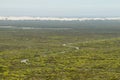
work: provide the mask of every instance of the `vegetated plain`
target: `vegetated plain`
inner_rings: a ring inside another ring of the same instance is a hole
[[[119,80],[120,78],[120,21],[81,21],[83,22],[77,21],[0,21],[0,79],[3,80]]]

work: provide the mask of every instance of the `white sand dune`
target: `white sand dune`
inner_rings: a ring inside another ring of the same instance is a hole
[[[111,17],[103,18],[66,18],[52,17],[29,17],[25,16],[21,17],[7,16],[0,16],[0,20],[49,20],[56,21],[54,20],[61,21],[80,21],[93,20],[120,20],[120,17],[113,17],[109,18]]]

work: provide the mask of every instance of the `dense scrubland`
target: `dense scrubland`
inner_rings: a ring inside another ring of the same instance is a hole
[[[120,78],[120,25],[120,21],[85,21],[81,22],[77,21],[64,21],[12,21],[0,21],[0,26],[4,26],[27,27],[34,27],[34,29],[20,28],[0,28],[0,79],[3,80],[119,80]]]

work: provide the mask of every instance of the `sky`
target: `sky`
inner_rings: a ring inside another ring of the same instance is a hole
[[[0,16],[31,16],[48,17],[115,17],[120,16],[120,0],[0,0]]]

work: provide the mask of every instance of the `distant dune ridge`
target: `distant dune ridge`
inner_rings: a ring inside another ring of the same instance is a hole
[[[113,17],[99,18],[66,18],[52,17],[28,17],[26,16],[20,17],[8,16],[10,17],[4,16],[0,16],[0,20],[50,20],[55,21],[53,20],[62,21],[80,21],[93,20],[120,20],[120,17]]]

